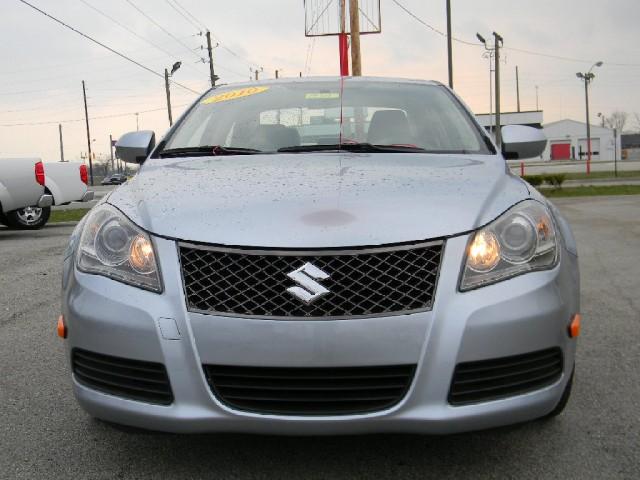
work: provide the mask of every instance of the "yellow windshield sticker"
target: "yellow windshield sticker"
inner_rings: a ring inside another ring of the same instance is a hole
[[[236,99],[253,95],[266,91],[270,88],[266,86],[259,87],[251,87],[233,90],[215,95],[207,98],[200,103],[205,104],[217,103]]]
[[[335,92],[318,92],[314,93],[306,93],[305,95],[305,99],[334,99],[339,98],[339,93]]]

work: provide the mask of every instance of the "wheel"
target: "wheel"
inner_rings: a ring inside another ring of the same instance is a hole
[[[0,224],[3,225],[8,226],[8,221],[5,215],[0,210]]]
[[[27,230],[34,230],[42,228],[47,222],[50,216],[51,208],[47,207],[42,208],[35,206],[31,206],[9,212],[6,214],[8,226],[18,229]]]
[[[574,377],[575,367],[572,371],[570,378],[560,399],[558,403],[554,409],[548,414],[542,418],[547,419],[551,419],[561,414],[567,405],[571,394],[573,381]]]

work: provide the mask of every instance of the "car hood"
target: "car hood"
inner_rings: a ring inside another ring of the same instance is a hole
[[[112,193],[108,200],[136,223],[154,234],[178,239],[224,245],[298,248],[364,246],[414,241],[455,235],[472,230],[489,222],[515,203],[529,196],[526,184],[509,173],[503,161],[496,156],[462,156],[403,153],[389,154],[334,153],[316,153],[205,157],[170,159],[151,159],[141,169],[140,173]]]

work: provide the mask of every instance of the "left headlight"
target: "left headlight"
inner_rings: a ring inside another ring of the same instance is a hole
[[[107,204],[103,204],[91,211],[84,225],[77,252],[77,268],[84,272],[102,275],[127,284],[156,292],[161,292],[162,288],[153,244],[148,234],[130,221],[121,212]]]
[[[467,248],[463,273],[460,284],[460,291],[469,290],[504,280],[526,272],[551,268],[556,265],[558,256],[556,232],[550,211],[542,203],[532,200],[526,200],[513,207],[497,219],[474,234]]]

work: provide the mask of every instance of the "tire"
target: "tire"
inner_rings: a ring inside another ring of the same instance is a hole
[[[556,417],[562,413],[566,407],[570,398],[572,389],[573,381],[574,377],[575,367],[571,374],[570,378],[560,399],[558,403],[554,409],[550,413],[546,415],[543,419],[551,419]]]
[[[6,216],[8,226],[16,229],[27,230],[34,230],[41,229],[47,222],[51,213],[51,208],[49,207],[40,208],[40,207],[33,206],[8,212]]]
[[[5,215],[0,211],[0,225],[9,226],[8,221]]]

